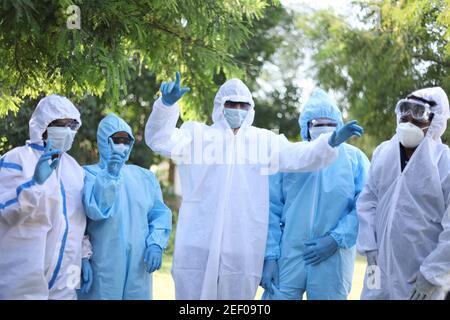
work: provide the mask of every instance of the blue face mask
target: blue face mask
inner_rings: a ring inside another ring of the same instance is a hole
[[[224,109],[224,116],[227,121],[232,129],[240,128],[243,122],[247,115],[248,111],[248,110],[226,108],[225,108]]]

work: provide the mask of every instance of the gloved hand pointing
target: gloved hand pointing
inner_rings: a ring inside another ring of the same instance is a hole
[[[59,158],[52,159],[52,155],[56,155],[61,153],[60,150],[54,149],[56,150],[51,150],[51,141],[48,139],[43,153],[39,159],[36,165],[34,173],[33,178],[38,184],[42,184],[46,181],[53,171],[57,166],[59,162]]]
[[[144,255],[144,261],[147,267],[146,268],[147,273],[151,273],[159,269],[160,269],[162,262],[162,250],[160,246],[155,244],[153,244],[146,248]]]
[[[164,105],[169,106],[173,105],[174,104],[186,93],[190,91],[190,87],[186,87],[180,88],[180,72],[176,72],[176,78],[175,82],[163,82],[160,87],[160,89],[162,96],[162,101]]]
[[[265,289],[271,294],[275,293],[273,292],[272,283],[278,288],[279,286],[279,270],[277,261],[269,259],[264,261],[263,273],[262,276],[260,285]]]
[[[307,247],[303,256],[306,265],[316,265],[326,260],[334,254],[338,248],[338,245],[335,239],[329,235],[310,241],[306,241],[305,244]]]
[[[354,135],[360,137],[361,137],[364,131],[362,127],[358,126],[356,120],[352,120],[346,124],[342,127],[334,131],[332,135],[330,136],[329,141],[328,140],[330,146],[335,147],[339,146],[339,145],[347,140],[352,136]]]

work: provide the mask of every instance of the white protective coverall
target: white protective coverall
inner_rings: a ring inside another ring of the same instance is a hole
[[[62,154],[57,168],[42,185],[35,183],[33,176],[36,164],[44,150],[42,135],[50,122],[57,119],[68,118],[76,119],[81,125],[80,113],[69,100],[55,94],[42,99],[38,104],[29,121],[30,139],[25,146],[16,147],[0,158],[0,299],[76,299],[75,285],[79,282],[82,253],[82,241],[84,245],[84,257],[91,255],[89,240],[83,237],[85,229],[86,221],[82,200],[82,195],[84,172],[75,159],[66,153]]]
[[[339,152],[328,144],[329,133],[312,142],[290,143],[284,135],[278,135],[268,130],[253,127],[254,104],[250,91],[243,82],[233,78],[221,86],[214,100],[213,122],[211,126],[196,122],[185,122],[179,129],[175,127],[179,117],[179,106],[175,104],[169,107],[162,104],[161,98],[156,101],[146,126],[145,135],[147,144],[155,152],[174,159],[178,163],[183,199],[178,218],[172,271],[177,299],[253,299],[260,281],[263,264],[268,227],[269,200],[268,173],[274,173],[278,168],[287,171],[309,171],[321,168],[333,162]],[[224,103],[228,100],[250,103],[251,107],[236,136],[223,116]]]
[[[429,282],[445,290],[450,284],[450,152],[448,146],[443,144],[440,138],[446,128],[447,120],[450,116],[448,99],[444,91],[438,87],[417,90],[413,95],[437,102],[437,106],[431,109],[435,114],[425,137],[415,151],[402,172],[401,167],[399,141],[397,135],[377,147],[373,155],[368,181],[357,201],[357,209],[359,221],[359,234],[357,242],[357,250],[363,254],[368,251],[378,250],[377,262],[379,270],[371,281],[367,282],[367,272],[361,299],[408,299],[415,285],[409,282],[419,270]],[[434,297],[441,297],[443,293],[439,293]]]

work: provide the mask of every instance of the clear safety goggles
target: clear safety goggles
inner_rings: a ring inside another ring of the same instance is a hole
[[[428,101],[411,96],[406,99],[401,99],[397,104],[395,109],[395,113],[399,116],[404,116],[410,114],[413,119],[424,122],[429,120],[431,112],[432,114],[431,107],[436,106],[436,103]]]

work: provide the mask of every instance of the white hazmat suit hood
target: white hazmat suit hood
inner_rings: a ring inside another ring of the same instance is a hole
[[[219,89],[215,97],[214,102],[214,107],[212,117],[213,122],[216,123],[223,121],[227,122],[226,121],[223,114],[225,101],[242,102],[249,103],[251,106],[244,121],[240,127],[243,128],[251,126],[253,122],[255,113],[254,109],[255,105],[250,91],[246,85],[242,81],[238,79],[230,79],[223,84]]]
[[[441,141],[441,137],[445,131],[447,127],[447,121],[450,117],[449,103],[447,95],[441,87],[433,87],[417,90],[411,94],[415,96],[430,101],[436,102],[436,106],[430,108],[434,114],[433,119],[429,127],[426,135],[439,142]]]
[[[400,146],[397,135],[377,147],[373,155],[368,181],[357,201],[359,224],[359,232],[356,249],[363,254],[368,251],[378,250],[378,267],[374,283],[365,281],[362,295],[362,299],[408,299],[414,286],[411,280],[420,271],[429,282],[439,287],[436,298],[440,298],[450,285],[450,154],[448,146],[441,143],[441,136],[445,130],[450,113],[447,96],[440,87],[415,90],[414,95],[438,103],[430,110],[435,114],[427,133],[403,169],[401,169]]]
[[[42,134],[46,131],[49,124],[54,120],[67,118],[74,119],[79,123],[77,130],[81,125],[80,113],[70,100],[65,97],[53,94],[40,100],[30,119],[29,124],[30,143],[42,144]]]

